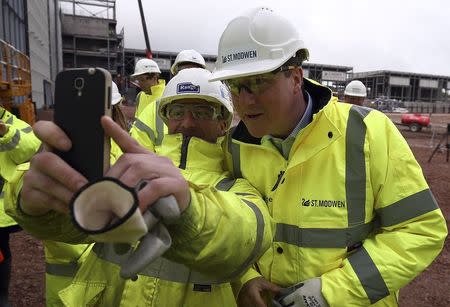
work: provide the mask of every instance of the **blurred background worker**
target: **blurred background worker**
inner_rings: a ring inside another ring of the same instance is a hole
[[[115,82],[112,82],[112,93],[111,97],[112,113],[112,119],[123,129],[128,132],[131,127],[132,123],[127,121],[123,113],[121,108],[121,104],[124,99],[122,95],[121,95]],[[119,146],[111,139],[110,158],[110,162],[113,163],[119,158],[122,153]]]
[[[113,120],[121,126],[124,130],[128,131],[128,124],[126,119],[122,111],[121,106],[122,101],[124,100],[122,95],[120,93],[117,84],[114,82],[112,82],[112,93],[111,98],[112,112],[112,116]]]
[[[11,270],[11,255],[9,243],[9,238],[11,233],[21,230],[17,223],[4,212],[4,193],[3,189],[4,181],[10,180],[18,164],[28,161],[38,149],[40,145],[40,141],[35,137],[30,126],[25,122],[19,119],[0,105],[0,306],[9,306],[8,299],[8,292]]]
[[[174,63],[171,68],[171,72],[174,76],[175,75],[181,70],[187,68],[206,68],[205,60],[204,59],[200,53],[192,49],[188,49],[190,50],[182,50],[177,56]]]
[[[161,72],[156,62],[150,59],[141,59],[135,64],[134,74],[131,75],[131,77],[141,90],[136,97],[136,107],[135,118],[141,113],[144,108],[161,97],[165,87],[165,79],[159,79]]]
[[[351,104],[362,106],[367,95],[367,91],[365,86],[361,81],[357,80],[353,80],[345,87],[344,96],[344,102]]]

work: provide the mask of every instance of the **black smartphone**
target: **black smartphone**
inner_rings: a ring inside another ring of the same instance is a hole
[[[101,178],[109,167],[110,161],[110,141],[104,133],[100,120],[103,115],[111,116],[111,75],[107,70],[100,68],[84,68],[80,69],[71,69],[60,72],[56,77],[55,92],[54,122],[65,132],[72,142],[72,148],[66,152],[57,151],[56,153],[66,162],[86,177],[90,181]]]

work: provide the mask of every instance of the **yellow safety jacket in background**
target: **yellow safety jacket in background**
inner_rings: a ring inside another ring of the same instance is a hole
[[[227,142],[228,167],[233,170],[234,175],[248,179],[265,197],[276,226],[273,246],[257,263],[258,272],[252,268],[241,280],[241,284],[260,275],[284,288],[314,277],[322,277],[322,293],[330,306],[397,306],[397,291],[407,284],[425,269],[441,251],[447,232],[446,223],[425,180],[421,169],[405,140],[389,118],[377,110],[337,102],[336,98],[332,98],[330,90],[312,81],[304,79],[305,88],[312,98],[314,115],[311,123],[299,132],[286,160],[270,140],[252,138],[242,122],[231,132]]]
[[[0,120],[4,122],[8,127],[8,131],[4,136],[0,137],[0,175],[7,181],[9,181],[14,173],[16,166],[29,160],[38,149],[40,145],[40,142],[32,132],[32,128],[25,122],[21,120],[0,106]]]
[[[8,128],[8,132],[4,136],[0,137],[0,185],[3,187],[2,180],[9,181],[14,173],[16,166],[29,160],[38,149],[40,145],[40,142],[32,132],[32,128],[25,122],[21,120],[0,106],[0,120],[6,124]],[[17,224],[12,218],[5,214],[3,202],[4,194],[3,188],[0,187],[0,227],[5,227],[15,225]]]
[[[151,94],[147,94],[143,91],[139,92],[136,97],[136,108],[135,117],[137,118],[146,107],[154,102],[161,97],[165,88],[165,80],[163,79],[159,79],[157,84],[151,87]]]
[[[8,181],[11,181],[18,165],[28,161],[38,149],[41,143],[32,131],[32,127],[9,112],[0,107],[0,119],[9,126],[7,134],[0,138],[0,176],[4,178]],[[75,275],[77,267],[81,263],[83,253],[88,249],[88,245],[71,245],[59,242],[44,241],[46,265],[46,306],[61,306],[61,302],[58,296],[58,292],[69,285]],[[0,228],[17,224],[11,217],[5,214],[3,206],[4,191],[2,190],[0,196]]]

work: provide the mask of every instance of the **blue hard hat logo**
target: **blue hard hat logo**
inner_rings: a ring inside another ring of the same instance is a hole
[[[185,83],[181,83],[177,84],[177,94],[188,93],[200,93],[200,87],[199,85],[195,85],[190,82],[183,82]]]

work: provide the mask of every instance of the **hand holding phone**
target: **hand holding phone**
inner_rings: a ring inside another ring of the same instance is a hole
[[[81,69],[71,69],[60,72],[56,78],[55,103],[54,121],[66,134],[72,142],[72,146],[70,150],[66,152],[58,151],[56,153],[71,166],[83,175],[90,181],[98,179],[102,177],[109,167],[110,141],[104,133],[100,120],[103,115],[111,116],[111,76],[109,72],[101,68],[83,68]]]

